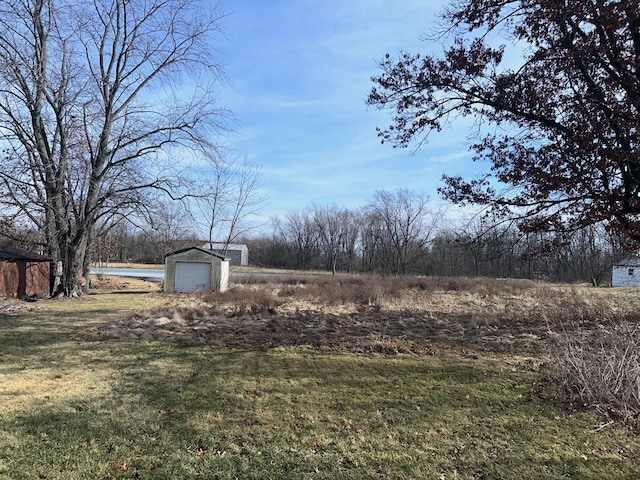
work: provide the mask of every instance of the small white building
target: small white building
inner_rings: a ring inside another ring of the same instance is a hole
[[[246,266],[248,263],[249,252],[246,244],[232,243],[212,243],[206,243],[201,248],[210,250],[229,259],[230,261],[230,265]]]
[[[164,293],[181,293],[204,292],[210,291],[223,292],[227,290],[229,277],[229,259],[212,251],[197,247],[192,247],[169,253],[165,257]]]
[[[613,265],[612,274],[612,287],[640,287],[640,258],[630,258],[621,261]]]

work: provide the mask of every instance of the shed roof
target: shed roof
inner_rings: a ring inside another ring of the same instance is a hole
[[[248,250],[247,244],[235,243],[228,243],[220,242],[208,243],[208,242],[201,247],[207,249],[220,250]]]
[[[31,252],[11,246],[6,245],[4,246],[0,246],[0,259],[5,260],[20,260],[49,262],[53,261],[51,257]]]
[[[629,258],[621,260],[617,262],[612,266],[616,267],[640,267],[640,258],[634,258],[636,257],[632,258]]]
[[[169,253],[165,255],[165,258],[171,256],[175,255],[191,250],[196,250],[206,254],[217,258],[221,260],[228,260],[228,258],[227,258],[222,255],[218,254],[211,250],[205,249],[200,247],[192,246],[194,247],[189,247],[185,248]]]

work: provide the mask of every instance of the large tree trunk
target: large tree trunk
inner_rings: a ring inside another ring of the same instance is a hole
[[[109,2],[58,2],[54,0],[26,0],[15,2],[0,0],[0,139],[3,143],[3,160],[0,164],[0,207],[17,212],[47,236],[49,254],[62,265],[54,293],[70,295],[83,293],[83,275],[88,269],[88,254],[94,228],[117,212],[124,216],[131,211],[148,208],[147,194],[151,191],[168,193],[174,198],[191,194],[191,177],[180,174],[187,166],[175,160],[175,151],[189,148],[211,161],[212,139],[226,111],[214,108],[213,84],[219,77],[219,66],[211,61],[211,40],[217,35],[219,14],[198,0],[133,0]],[[194,73],[187,78],[194,97],[185,101],[181,71]],[[165,98],[154,101],[159,90],[167,93]]]
[[[83,254],[81,257],[80,253],[72,248],[66,250],[66,261],[63,262],[63,270],[62,285],[63,293],[68,296],[73,295],[78,295],[82,294],[82,286]]]
[[[77,296],[83,294],[83,279],[87,242],[85,241],[80,245],[62,240],[59,237],[48,240],[53,247],[51,253],[56,264],[61,263],[61,271],[55,273],[60,276],[55,280],[53,295]]]

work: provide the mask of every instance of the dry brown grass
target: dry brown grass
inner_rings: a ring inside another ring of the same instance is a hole
[[[594,408],[608,418],[621,419],[635,428],[640,427],[640,369],[636,352],[640,345],[636,328],[639,318],[637,291],[630,289],[597,289],[590,287],[483,279],[405,278],[350,276],[295,277],[289,275],[260,279],[236,285],[223,294],[172,296],[169,305],[119,322],[102,331],[103,335],[247,349],[266,349],[292,346],[343,352],[426,355],[439,353],[473,355],[508,355],[519,364],[543,366],[542,381],[559,389],[569,407]]]
[[[0,415],[15,411],[47,408],[74,399],[80,399],[84,401],[109,394],[108,381],[110,377],[102,372],[98,372],[81,367],[62,370],[56,367],[25,370],[19,375],[5,375],[0,385],[0,396],[3,400],[0,404]]]
[[[171,296],[171,306],[126,319],[103,333],[110,335],[126,334],[144,338],[247,348],[267,348],[292,345],[343,351],[380,351],[386,353],[431,353],[444,348],[491,352],[505,352],[539,356],[547,352],[567,324],[578,325],[587,332],[598,325],[635,320],[637,303],[631,291],[498,280],[407,277],[402,278],[344,275],[333,277],[301,278],[287,277],[235,285],[223,294]]]

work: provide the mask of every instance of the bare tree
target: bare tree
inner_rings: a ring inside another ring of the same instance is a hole
[[[94,0],[87,2],[56,0],[0,0],[0,137],[3,142],[5,157],[0,167],[1,202],[8,211],[20,211],[45,233],[50,254],[63,264],[61,287],[65,294],[80,292],[83,267],[87,265],[88,249],[95,226],[105,216],[145,206],[145,195],[152,188],[175,196],[181,195],[188,177],[180,172],[185,163],[176,160],[188,156],[208,157],[217,152],[212,137],[222,126],[227,112],[218,108],[211,87],[220,77],[219,66],[213,61],[211,42],[218,31],[221,14],[209,7],[205,9],[197,0]]]
[[[301,212],[291,212],[286,215],[285,219],[276,221],[276,230],[285,243],[291,246],[291,260],[293,268],[312,268],[317,266],[317,259],[319,256],[319,234],[318,229],[313,219],[313,215],[311,209],[306,209]]]
[[[362,214],[359,219],[361,234],[361,270],[364,272],[371,272],[382,269],[380,254],[382,247],[382,241],[385,236],[383,232],[383,225],[377,221],[373,222],[373,213],[371,209],[365,207]]]
[[[377,191],[372,202],[365,207],[367,218],[370,223],[378,225],[376,229],[371,229],[380,237],[376,239],[382,256],[382,261],[386,270],[393,274],[406,274],[426,252],[428,244],[435,231],[442,216],[442,211],[431,211],[428,207],[428,196],[422,193],[411,192],[405,189],[399,189],[394,192]]]
[[[337,264],[346,231],[346,226],[347,215],[346,210],[340,210],[335,204],[322,207],[316,204],[313,208],[313,220],[317,228],[319,242],[325,261],[328,270],[332,271],[332,275],[336,275]]]
[[[362,225],[360,212],[347,209],[343,209],[340,214],[340,220],[342,224],[342,232],[340,248],[341,267],[348,272],[351,272],[360,253],[361,244],[360,240],[362,235],[361,226]]]
[[[166,254],[178,249],[192,246],[198,241],[197,236],[191,227],[194,222],[185,222],[184,218],[189,218],[190,215],[185,206],[180,202],[172,202],[166,201],[154,205],[154,213],[146,224],[142,225],[139,230],[143,233],[147,246],[144,261],[154,263],[163,263]]]
[[[315,205],[313,209],[313,219],[317,228],[320,251],[327,269],[334,275],[340,270],[351,271],[358,254],[358,241],[360,237],[360,225],[358,214],[346,208],[340,208],[333,204],[324,206]]]
[[[193,198],[191,209],[199,212],[199,217],[205,222],[210,244],[221,243],[227,246],[240,236],[246,233],[250,226],[249,217],[259,214],[266,199],[260,194],[262,175],[260,168],[252,163],[246,157],[241,160],[229,160],[225,158],[218,159],[214,164],[204,191]]]
[[[431,273],[436,275],[447,276],[458,276],[464,273],[463,266],[465,262],[462,254],[463,250],[462,246],[459,241],[458,232],[453,228],[449,227],[440,231],[431,242],[430,251],[430,257]]]
[[[229,205],[227,220],[228,225],[226,238],[223,240],[227,245],[232,242],[239,236],[245,233],[249,226],[246,222],[248,218],[261,212],[265,197],[261,195],[259,190],[262,184],[262,174],[259,167],[252,164],[245,158],[243,161],[235,165],[235,179],[232,200]]]

